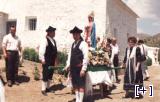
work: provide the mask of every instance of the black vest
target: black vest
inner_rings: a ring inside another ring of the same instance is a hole
[[[70,65],[71,67],[75,67],[79,64],[83,62],[83,53],[82,52],[79,48],[80,45],[83,40],[80,40],[76,46],[74,48],[74,42],[72,45],[71,52],[71,56]]]
[[[55,40],[53,40],[53,41],[55,45],[56,46],[53,45],[51,41],[47,38],[46,37],[48,44],[48,46],[46,46],[45,57],[45,61],[47,65],[49,65],[54,66],[56,57],[57,57],[57,48]]]

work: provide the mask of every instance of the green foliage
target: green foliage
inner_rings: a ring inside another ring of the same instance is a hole
[[[147,64],[147,66],[151,66],[152,64],[152,60],[149,56],[146,62]]]
[[[24,59],[36,62],[39,62],[38,55],[38,53],[34,50],[36,49],[30,48],[25,48],[23,52],[23,57]]]
[[[62,52],[58,51],[57,57],[58,63],[58,65],[64,66],[65,64],[66,66],[67,54],[66,52]]]
[[[34,76],[34,80],[37,80],[35,81],[40,80],[40,76],[39,71],[36,65],[35,64],[34,70],[34,74],[33,72]]]

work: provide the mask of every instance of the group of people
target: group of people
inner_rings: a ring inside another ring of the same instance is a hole
[[[88,18],[90,23],[88,24],[90,25],[85,28],[85,32],[86,36],[84,41],[82,35],[81,37],[82,30],[76,26],[72,29],[69,31],[73,36],[74,41],[70,49],[67,61],[67,66],[63,69],[70,72],[70,73],[72,85],[74,89],[76,98],[75,102],[83,102],[85,89],[85,80],[88,61],[88,53],[89,47],[97,48],[102,48],[108,51],[109,56],[111,65],[111,67],[118,67],[119,65],[119,57],[118,57],[120,50],[119,51],[119,46],[117,44],[117,38],[107,39],[107,41],[102,41],[102,45],[100,42],[100,38],[96,38],[95,30],[95,25],[93,15],[92,13]],[[146,52],[143,40],[139,40],[137,44],[137,39],[134,37],[129,37],[128,40],[128,46],[126,49],[125,55],[123,63],[123,66],[127,68],[125,69],[124,84],[124,89],[126,93],[125,97],[135,97],[130,93],[134,93],[134,86],[137,85],[143,86],[143,70],[145,74],[146,73],[147,78],[149,78],[149,75],[146,68],[144,70],[146,57]],[[42,86],[41,93],[46,96],[48,92],[51,92],[50,87],[51,82],[54,71],[54,67],[50,66],[55,66],[57,59],[57,47],[55,39],[54,40],[56,28],[49,26],[46,30],[46,36],[43,41],[40,45],[39,50],[39,58],[42,65],[43,70],[42,73]],[[3,39],[2,45],[3,49],[3,53],[5,58],[6,64],[6,75],[8,86],[11,87],[15,84],[18,85],[17,78],[18,72],[19,54],[21,54],[21,48],[22,50],[21,42],[17,35],[16,34],[16,29],[13,25],[10,30],[10,34],[6,35]],[[118,70],[112,70],[112,73],[115,73],[114,76],[118,84],[121,80],[118,77]],[[141,97],[143,97],[142,94]]]

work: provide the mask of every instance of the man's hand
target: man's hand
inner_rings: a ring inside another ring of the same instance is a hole
[[[45,61],[41,61],[42,64],[46,64]]]
[[[7,53],[4,53],[4,58],[7,58],[8,57]]]
[[[70,69],[70,65],[68,68],[67,66],[62,70],[65,71],[69,71]]]
[[[126,66],[126,64],[124,62],[122,65],[122,68],[125,68]]]
[[[136,67],[135,71],[137,72],[139,69],[139,67]]]
[[[82,69],[80,73],[80,77],[86,76],[85,75],[85,71],[83,70]]]

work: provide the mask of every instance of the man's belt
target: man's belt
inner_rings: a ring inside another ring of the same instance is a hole
[[[10,52],[13,53],[11,52],[16,53],[19,51],[15,50],[7,50],[7,52]]]

